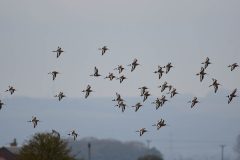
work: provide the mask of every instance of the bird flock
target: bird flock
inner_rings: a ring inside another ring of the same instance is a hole
[[[99,69],[95,66],[92,74],[88,76],[95,77],[102,77],[110,81],[114,80],[119,80],[120,83],[123,83],[127,78],[123,73],[124,70],[127,70],[128,67],[132,73],[136,68],[141,66],[136,57],[131,63],[125,66],[119,65],[112,70],[118,72],[119,76],[115,76],[113,72],[109,72],[108,75],[104,76],[99,73]],[[165,81],[162,85],[158,86],[161,92],[167,94],[156,98],[151,104],[155,105],[156,110],[163,106],[168,100],[166,96],[170,94],[169,98],[173,98],[178,94],[177,89],[167,82]],[[140,97],[142,97],[142,102],[138,102],[131,107],[135,109],[135,113],[143,106],[145,102],[151,94],[147,86],[142,86],[137,89],[140,90]],[[163,76],[168,74],[174,66],[170,62],[163,66],[158,65],[156,70],[152,73],[157,75],[158,79],[161,79]],[[116,103],[115,106],[119,108],[123,113],[128,106],[125,101],[120,94],[116,92],[115,98],[111,100]],[[195,75],[200,77],[200,82],[202,82],[207,74],[206,70],[211,63],[209,58],[207,57],[204,62],[200,63],[203,65],[198,73]],[[84,96],[86,100],[93,91],[92,87],[88,84],[84,90],[82,90]],[[208,86],[214,88],[214,93],[217,93],[220,84],[216,78],[212,78],[212,84]],[[237,88],[235,88],[230,94],[226,96],[228,98],[227,103],[230,104],[233,98],[237,97]],[[155,126],[158,130],[166,125],[165,120],[161,118],[161,119],[151,126]],[[37,128],[38,122],[42,122],[35,116],[32,116],[32,120],[26,121],[32,123],[34,128]],[[190,107],[193,108],[200,102],[197,97],[193,97],[188,103],[191,103]],[[60,101],[67,96],[61,91],[53,96]],[[61,47],[57,47],[57,49],[51,52],[57,53],[56,58],[59,58],[64,51]],[[101,55],[104,56],[109,50],[108,46],[104,46],[98,49],[101,51]],[[9,92],[12,96],[17,90],[12,86],[8,86],[5,92]],[[73,137],[74,140],[77,140],[78,134],[74,129],[67,134]],[[59,72],[57,71],[52,71],[48,73],[52,76],[52,80],[55,81]],[[227,66],[231,70],[229,71],[233,71],[239,66],[236,62]],[[149,131],[143,127],[135,131],[139,133],[140,136]],[[55,130],[52,130],[52,134],[60,138],[60,134]],[[0,101],[0,111],[5,104],[1,99]]]

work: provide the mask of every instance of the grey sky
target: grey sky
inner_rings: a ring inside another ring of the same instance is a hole
[[[33,110],[26,112],[21,108],[14,112],[17,105],[11,103],[9,94],[4,92],[9,85],[14,85],[17,91],[13,98],[21,96],[52,99],[55,94],[61,90],[70,98],[84,98],[82,91],[89,83],[95,91],[86,102],[91,103],[92,97],[113,97],[117,91],[125,97],[139,97],[138,87],[145,85],[149,87],[152,95],[160,97],[161,93],[157,86],[166,81],[175,86],[182,95],[208,96],[213,93],[213,89],[208,87],[212,82],[211,78],[215,78],[223,85],[219,87],[224,92],[223,96],[219,96],[215,101],[205,105],[204,112],[198,110],[193,114],[183,114],[187,109],[179,112],[178,119],[184,119],[187,125],[180,129],[175,119],[176,111],[163,112],[163,116],[167,117],[173,127],[164,131],[163,141],[169,138],[169,133],[173,133],[173,140],[175,135],[185,137],[189,126],[197,133],[199,128],[193,121],[197,118],[196,122],[208,132],[201,131],[198,136],[192,138],[200,137],[201,140],[214,138],[219,139],[229,137],[234,138],[239,132],[239,128],[234,127],[239,121],[239,109],[236,109],[239,99],[234,102],[233,110],[226,110],[226,104],[219,103],[222,97],[226,98],[225,92],[236,88],[240,89],[240,68],[232,72],[227,66],[235,62],[240,63],[240,1],[236,0],[125,0],[118,1],[112,0],[43,0],[39,1],[25,0],[0,0],[0,71],[1,75],[0,92],[0,99],[9,100],[6,105],[15,107],[5,108],[6,112],[2,114],[0,125],[10,116],[19,115],[19,123],[37,112]],[[39,131],[47,130],[53,126],[61,127],[57,121],[65,114],[73,114],[71,126],[67,123],[62,123],[65,127],[63,133],[68,132],[66,126],[71,128],[75,127],[74,119],[80,120],[73,107],[72,110],[64,110],[46,109],[49,105],[43,110],[39,111],[39,115],[49,120],[48,114],[53,114],[57,119],[47,126],[38,128]],[[128,69],[124,73],[128,79],[121,84],[117,81],[104,80],[103,77],[95,78],[88,76],[93,73],[94,66],[98,66],[100,74],[105,76],[110,72],[118,73],[112,70],[120,63]],[[103,118],[98,124],[109,122],[109,120],[121,120],[125,115],[112,113],[116,110],[112,108],[112,110],[97,111],[93,113],[89,111],[81,115],[90,121],[96,114]],[[114,131],[110,134],[104,131],[97,137],[104,138],[112,136],[122,140],[135,138],[135,132],[119,134],[119,128],[111,124]],[[175,67],[159,81],[153,73],[159,65],[163,66],[171,61]],[[207,56],[212,63],[206,70],[208,74],[201,84],[196,74]],[[132,125],[127,126],[128,132],[134,124],[133,131],[144,124],[151,125],[152,121],[158,118],[160,112],[155,112],[152,119],[143,118],[140,122],[132,122]],[[208,120],[215,116],[216,123],[224,122],[226,128],[222,131],[221,125],[213,129],[208,126],[216,126],[215,121],[206,126],[206,122],[201,122],[201,116],[205,115],[206,111]],[[126,65],[131,63],[134,58],[138,59],[141,66],[137,67],[135,71],[131,73]],[[5,144],[10,135],[20,128],[21,123],[13,128],[6,128],[4,139]],[[56,54],[50,51],[57,49],[59,45],[66,51],[56,60]],[[61,73],[54,82],[48,72],[56,70]],[[98,48],[107,45],[110,50],[102,57]],[[83,136],[90,135],[96,131],[83,130]],[[216,106],[217,116],[214,109],[209,112],[207,106]],[[132,114],[127,114],[124,123],[132,119]],[[153,144],[164,150],[163,146],[154,140]],[[189,99],[185,97],[179,105],[184,105]],[[154,139],[158,134],[150,135],[146,138]],[[217,109],[218,105],[225,106],[221,110]],[[214,136],[217,132],[222,132],[218,137]],[[21,138],[26,138],[24,134]],[[176,101],[172,104],[177,105]]]
[[[231,90],[239,85],[239,70],[234,73],[229,72],[227,65],[240,60],[240,51],[239,44],[240,40],[239,1],[163,1],[109,1],[68,1],[64,0],[58,1],[32,1],[28,0],[18,1],[4,1],[1,4],[0,14],[1,22],[0,30],[1,34],[1,62],[0,70],[2,75],[0,87],[4,91],[8,85],[13,84],[19,91],[17,95],[39,97],[49,97],[59,89],[63,90],[71,97],[77,97],[82,96],[80,92],[87,84],[92,84],[96,92],[93,96],[111,96],[117,90],[124,92],[128,96],[137,96],[136,88],[144,84],[149,86],[155,95],[159,94],[156,87],[166,80],[175,86],[183,93],[190,93],[198,95],[204,95],[209,91],[208,86],[212,77],[217,78],[224,88]],[[104,81],[100,78],[96,80],[89,76],[93,71],[94,66],[99,67],[99,72],[105,76],[119,64],[128,65],[135,57],[143,65],[131,74],[127,70],[126,74],[129,78],[123,85],[113,82]],[[195,74],[200,70],[201,62],[208,56],[213,63],[207,70],[209,77],[201,84]],[[156,69],[158,64],[163,66],[171,61],[175,67],[169,74],[159,81],[152,72]],[[66,52],[57,60],[51,51],[57,48],[60,45]],[[62,73],[53,84],[51,78],[47,73],[52,70],[57,70]],[[101,57],[98,48],[106,44],[110,49],[109,53]]]

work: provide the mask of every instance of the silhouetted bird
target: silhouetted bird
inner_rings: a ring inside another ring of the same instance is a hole
[[[60,137],[60,133],[53,129],[52,130],[52,135],[57,136],[59,139]]]
[[[175,95],[179,93],[176,91],[176,88],[173,88],[171,92],[169,92],[167,93],[172,95],[170,96],[171,98],[175,96]]]
[[[151,94],[148,92],[150,91],[145,91],[143,95],[144,96],[143,103]]]
[[[53,78],[54,81],[55,79],[58,73],[59,75],[60,73],[56,71],[52,71],[52,72],[47,73],[50,74],[51,74]]]
[[[200,72],[196,74],[198,76],[199,74],[200,78],[200,81],[201,83],[204,78],[205,74],[208,74],[206,73],[205,72],[204,66],[203,68],[202,66]]]
[[[78,136],[78,132],[77,134],[75,130],[73,130],[69,133],[68,134],[69,136],[73,136],[74,142]]]
[[[122,80],[128,79],[123,75],[122,75],[116,79],[121,81],[119,82],[121,83],[124,81]]]
[[[17,90],[12,86],[7,86],[10,88],[8,89],[4,92],[8,92],[9,91],[11,95]]]
[[[85,92],[85,98],[87,98],[90,94],[90,93],[94,91],[92,89],[91,91],[91,86],[89,84],[86,89],[86,90],[81,91],[84,92]]]
[[[40,122],[37,118],[36,116],[32,116],[32,120],[31,120],[27,122],[32,122],[33,124],[34,129],[37,125],[39,121]]]
[[[197,100],[197,97],[194,97],[193,100],[188,102],[189,103],[191,103],[191,107],[192,109],[195,105],[196,104],[200,102]]]
[[[147,132],[146,128],[141,128],[135,132],[139,132],[140,137],[141,136],[146,132]]]
[[[232,93],[227,96],[228,98],[228,104],[231,102],[234,97],[239,97],[236,95],[237,89],[237,88],[233,90]]]
[[[200,64],[204,64],[204,69],[206,69],[207,68],[209,64],[211,64],[209,57],[207,57],[205,61]]]
[[[238,67],[240,66],[236,63],[234,63],[228,66],[229,67],[231,68],[231,72],[232,71],[237,67]]]
[[[167,82],[166,81],[162,84],[164,85],[158,86],[158,88],[161,88],[161,92],[162,92],[168,87],[169,87]]]
[[[160,80],[164,72],[162,67],[158,65],[158,70],[154,71],[154,73],[158,74],[158,77]]]
[[[110,78],[108,79],[112,81],[115,77],[113,73],[108,73],[110,74],[103,79],[105,79]]]
[[[56,52],[57,54],[57,59],[61,54],[62,53],[64,52],[61,47],[58,46],[57,50],[51,52]]]
[[[59,92],[58,94],[53,97],[58,97],[58,100],[61,101],[62,99],[62,98],[66,97],[66,94],[65,96],[63,92]]]
[[[98,69],[95,65],[94,70],[94,74],[93,74],[89,76],[93,76],[95,77],[102,76],[98,73]]]
[[[117,102],[121,101],[125,101],[121,98],[121,95],[116,92],[116,98],[111,101],[119,101]]]
[[[0,111],[2,109],[3,105],[5,105],[0,99]]]
[[[166,68],[166,75],[168,73],[173,66],[172,65],[170,61],[166,66],[162,67],[165,68]]]
[[[158,98],[153,102],[151,103],[154,104],[155,104],[156,108],[156,110],[160,107],[162,106],[162,100],[161,102],[159,98]]]
[[[135,106],[131,106],[135,108],[135,112],[137,112],[142,105],[139,101],[136,105],[135,103]]]
[[[163,96],[159,99],[161,103],[160,102],[160,106],[164,105],[166,101],[169,101],[167,100],[165,95],[161,95]]]
[[[98,49],[102,51],[101,53],[102,53],[103,56],[105,54],[107,50],[110,50],[106,47],[108,46],[104,46],[101,48]]]
[[[117,106],[122,109],[122,112],[124,112],[126,108],[127,105],[123,102],[125,101],[118,101],[118,104],[114,105]]]
[[[141,92],[140,96],[143,96],[146,91],[148,88],[146,86],[142,86],[144,87],[137,88],[141,90]]]
[[[166,126],[165,120],[161,119],[159,122],[159,119],[157,123],[152,125],[152,126],[156,126],[157,127],[157,131],[158,130],[162,127]]]
[[[124,71],[124,67],[122,65],[118,65],[118,67],[116,68],[114,68],[114,70],[118,70],[119,74],[122,73],[123,69]]]
[[[213,86],[214,88],[214,92],[216,93],[218,89],[218,85],[220,85],[217,81],[216,79],[212,78],[213,82],[209,87]]]
[[[133,72],[135,70],[136,66],[141,65],[136,61],[139,61],[135,58],[132,63],[127,66],[131,66],[131,72]]]

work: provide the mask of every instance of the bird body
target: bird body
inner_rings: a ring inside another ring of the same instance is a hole
[[[146,128],[141,128],[135,132],[139,132],[140,137],[141,136],[146,132],[147,132]]]
[[[119,74],[123,72],[122,71],[125,69],[122,65],[118,65],[118,67],[116,68],[114,68],[114,70],[118,70]]]
[[[73,136],[74,140],[75,141],[78,136],[78,133],[74,130],[73,130],[67,135],[72,136]]]
[[[87,98],[90,94],[90,93],[94,91],[92,89],[91,91],[91,86],[89,84],[86,89],[86,90],[81,91],[84,92],[85,92],[85,98]]]
[[[231,92],[232,93],[227,96],[228,98],[228,104],[231,102],[234,97],[237,97],[236,92],[237,92],[237,88],[235,89]]]
[[[105,79],[109,78],[110,81],[112,81],[116,76],[115,77],[113,73],[108,73],[110,74],[103,79]]]
[[[63,98],[67,96],[65,95],[64,94],[64,93],[60,91],[57,95],[53,96],[56,97],[58,97],[58,100],[61,101],[62,99]]]
[[[157,131],[158,130],[162,127],[166,126],[165,120],[161,119],[159,122],[159,119],[157,123],[152,125],[152,126],[156,126],[157,127]]]
[[[158,70],[154,71],[154,73],[158,74],[158,77],[160,80],[164,72],[162,67],[160,66],[158,66]]]
[[[216,79],[212,78],[213,82],[209,87],[213,86],[214,88],[214,92],[216,93],[218,89],[219,84],[220,85],[217,81]]]
[[[133,72],[135,70],[136,66],[141,65],[136,61],[139,61],[135,58],[132,63],[127,66],[131,66],[131,72]]]
[[[199,74],[200,78],[200,82],[203,82],[201,81],[205,78],[204,77],[207,73],[205,71],[204,67],[201,67],[201,68],[200,72],[196,74],[198,76]]]
[[[207,57],[205,61],[200,64],[204,64],[204,69],[206,69],[207,68],[209,64],[211,64],[209,57]]]
[[[200,102],[197,100],[197,97],[194,97],[192,101],[189,101],[190,104],[191,102],[191,108],[192,108],[198,103]]]
[[[234,63],[228,66],[228,68],[229,66],[232,72],[236,67],[238,67],[240,66],[236,63]]]
[[[51,74],[53,78],[54,81],[55,79],[58,73],[59,75],[60,73],[56,71],[52,71],[52,72],[47,73],[50,74]]]
[[[0,99],[0,111],[2,109],[3,105],[5,105]]]
[[[162,86],[159,86],[160,89],[161,87],[161,92],[162,92],[168,87],[169,87],[167,82],[165,81]]]
[[[4,92],[8,92],[9,91],[11,95],[17,90],[12,86],[7,86],[10,88],[8,89]]]
[[[143,103],[151,94],[148,92],[150,91],[145,91],[143,95],[144,96]]]
[[[172,65],[170,61],[166,66],[163,67],[166,68],[165,74],[166,73],[167,74],[173,66]]]
[[[105,54],[107,50],[110,50],[106,47],[108,46],[104,46],[101,48],[98,49],[102,51],[101,54],[104,55]]]
[[[90,75],[91,76],[97,77],[102,76],[98,73],[98,69],[95,65],[94,70],[94,74]]]
[[[57,57],[58,59],[60,55],[62,55],[60,54],[64,52],[61,47],[58,46],[57,50],[51,52],[56,52],[57,53]]]
[[[39,121],[40,122],[37,118],[36,116],[32,116],[32,120],[31,120],[27,122],[32,122],[33,124],[34,129],[37,125]]]
[[[135,107],[135,112],[137,112],[142,105],[139,101],[137,104],[134,104],[136,105],[131,107]]]
[[[122,80],[128,79],[123,75],[122,75],[116,79],[121,81],[119,82],[121,83],[124,81]]]

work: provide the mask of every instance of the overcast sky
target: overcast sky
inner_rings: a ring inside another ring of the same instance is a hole
[[[207,86],[211,83],[211,78],[217,78],[224,88],[231,90],[239,86],[240,77],[239,70],[231,73],[227,65],[240,61],[240,40],[239,1],[210,0],[190,1],[185,0],[181,1],[174,0],[146,1],[119,1],[105,0],[101,1],[67,0],[50,1],[46,0],[39,1],[23,0],[19,1],[11,0],[2,0],[0,4],[0,15],[1,23],[0,27],[1,61],[0,65],[1,79],[0,89],[4,91],[8,85],[14,85],[18,90],[17,95],[36,97],[50,97],[61,89],[70,97],[78,97],[83,96],[80,91],[84,89],[87,84],[91,84],[96,92],[92,96],[112,96],[116,91],[123,92],[127,96],[138,96],[137,88],[143,85],[148,85],[154,95],[159,95],[157,87],[166,80],[173,85],[182,93],[189,93],[202,96],[210,91]],[[130,64],[135,57],[141,65],[132,73],[128,70],[123,73],[129,78],[121,86],[118,81],[110,82],[105,80],[101,77],[97,79],[89,76],[93,71],[94,66],[98,66],[100,74],[105,76],[119,64],[125,65]],[[212,63],[207,70],[208,75],[203,83],[199,83],[199,77],[195,76],[206,57],[209,57]],[[153,73],[158,65],[165,66],[169,61],[175,66],[170,73],[160,80]],[[59,45],[66,51],[57,60],[55,53],[51,52],[57,48]],[[50,77],[47,73],[53,70],[61,72],[54,83]],[[110,51],[102,57],[98,48],[104,45],[108,46]]]
[[[39,1],[25,0],[0,0],[0,71],[1,75],[0,90],[0,99],[7,99],[13,96],[3,92],[12,84],[17,90],[13,97],[22,96],[27,97],[54,99],[54,95],[61,90],[70,98],[84,98],[82,91],[89,83],[94,91],[90,96],[90,103],[92,97],[113,97],[117,91],[125,97],[140,97],[138,88],[144,85],[148,86],[151,94],[156,97],[161,95],[160,89],[156,87],[166,81],[173,85],[181,95],[188,95],[204,97],[213,94],[213,89],[208,87],[212,82],[211,78],[216,78],[221,85],[220,89],[228,92],[236,88],[240,88],[240,68],[232,72],[227,66],[235,62],[240,63],[240,1],[236,0],[130,0],[43,0]],[[117,72],[113,70],[121,63],[127,69],[123,73],[128,79],[121,84],[117,80],[111,81],[102,78],[112,72],[118,76]],[[164,66],[170,61],[175,66],[160,81],[154,73],[158,65]],[[202,83],[196,75],[207,56],[212,63],[206,70],[207,74]],[[229,116],[217,118],[218,121],[222,120],[229,124],[236,123],[235,119],[239,120],[239,116],[231,109]],[[136,57],[140,64],[133,73],[127,65],[132,62]],[[95,78],[88,75],[93,74],[94,66],[97,66],[102,77]],[[56,70],[61,73],[54,82],[48,72]],[[54,52],[60,45],[65,52],[57,59]],[[110,50],[103,56],[97,48],[107,45]],[[239,129],[235,128],[229,135],[237,135]],[[120,139],[132,139],[126,136],[114,135]],[[103,133],[100,137],[109,137],[107,133]],[[11,131],[15,131],[10,129],[6,132],[6,136]],[[12,112],[6,115],[13,115],[18,113]],[[222,135],[228,135],[227,129]],[[4,122],[7,117],[1,117]],[[169,139],[169,133],[174,131],[167,131]],[[28,117],[35,113],[31,112]],[[214,115],[213,111],[210,117]]]

